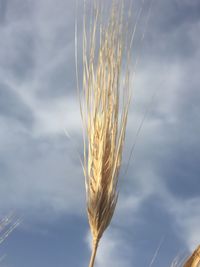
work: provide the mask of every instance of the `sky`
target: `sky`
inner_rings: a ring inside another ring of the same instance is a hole
[[[76,16],[78,25],[78,43],[79,71],[81,71],[81,41],[83,1],[65,0],[0,0],[0,219],[12,212],[16,218],[20,218],[21,223],[0,246],[1,267],[87,267],[90,255],[90,236],[86,213],[84,179],[79,159],[83,149],[78,99],[76,92],[74,28]],[[180,260],[190,253],[200,242],[200,188],[199,184],[200,168],[200,146],[199,142],[200,130],[200,87],[199,74],[200,50],[200,0],[153,0],[150,15],[148,13],[150,2],[134,0],[130,26],[134,27],[136,15],[142,5],[142,13],[139,20],[132,50],[133,60],[130,71],[136,74],[131,82],[133,97],[130,108],[126,139],[120,176],[120,195],[112,222],[102,238],[97,255],[96,267],[148,267],[168,267],[176,257]],[[136,143],[128,168],[127,164],[131,148]],[[92,2],[86,1],[88,11]],[[143,120],[139,136],[136,134]],[[125,4],[125,15],[129,6]],[[138,58],[138,63],[136,67],[134,63]],[[66,136],[66,131],[70,134],[70,138]],[[145,36],[142,42],[141,38],[145,32]]]

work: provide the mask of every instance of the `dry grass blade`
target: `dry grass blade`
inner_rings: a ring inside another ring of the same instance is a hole
[[[107,24],[103,26],[101,20],[101,15],[97,7],[92,25],[90,30],[89,43],[87,40],[86,26],[84,26],[83,47],[83,100],[80,104],[84,130],[84,171],[86,183],[87,207],[89,223],[93,239],[93,251],[89,267],[93,266],[99,241],[108,225],[109,225],[113,215],[117,201],[118,191],[117,193],[118,177],[120,168],[127,121],[128,109],[130,101],[129,82],[129,50],[126,50],[127,62],[122,92],[120,92],[121,82],[122,63],[124,54],[123,54],[125,47],[124,40],[123,13],[123,7],[113,4],[110,19]]]

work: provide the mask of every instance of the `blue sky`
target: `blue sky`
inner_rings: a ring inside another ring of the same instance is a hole
[[[1,263],[1,267],[62,267],[67,266],[80,267],[87,266],[90,254],[90,237],[85,208],[85,197],[84,180],[77,152],[82,153],[81,123],[76,92],[74,57],[74,35],[75,5],[74,1],[64,0],[24,0],[0,0],[0,218],[12,211],[23,220],[21,224],[0,246],[0,256],[7,255]],[[131,85],[133,89],[133,100],[131,104],[127,129],[127,134],[120,180],[120,195],[113,221],[102,239],[97,256],[96,267],[130,267],[137,266],[168,267],[176,256],[183,257],[193,250],[200,241],[200,209],[199,163],[200,153],[199,137],[200,133],[200,93],[199,89],[200,35],[200,2],[196,0],[154,0],[143,43],[138,42],[144,30],[145,20],[149,4],[146,0],[143,7],[143,12],[139,23],[133,50],[133,63],[138,54],[140,62],[137,66],[135,79]],[[138,128],[148,106],[148,113],[142,128],[127,172],[125,172],[131,147],[135,140]],[[133,24],[135,16],[141,5],[141,0],[133,1]],[[78,24],[81,28],[82,0],[77,4]],[[151,261],[159,245],[160,249],[152,266]],[[70,141],[64,133],[66,129],[73,137]],[[78,38],[81,43],[81,29]]]

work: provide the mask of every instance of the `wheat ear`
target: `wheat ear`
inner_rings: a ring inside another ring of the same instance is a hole
[[[97,8],[89,35],[89,41],[87,41],[86,26],[84,26],[83,41],[83,83],[82,100],[80,104],[84,130],[84,169],[86,189],[87,207],[88,218],[93,240],[93,245],[91,258],[89,267],[93,267],[99,241],[112,218],[118,198],[118,177],[120,168],[127,121],[128,109],[130,101],[129,82],[129,69],[126,64],[123,88],[121,88],[121,81],[122,63],[125,49],[127,57],[129,54],[125,48],[124,39],[123,7],[118,8],[114,3],[113,5],[110,18],[107,24],[102,26],[100,13],[98,8]]]
[[[187,260],[183,266],[184,267],[196,267],[200,266],[200,246],[198,246],[191,256]]]

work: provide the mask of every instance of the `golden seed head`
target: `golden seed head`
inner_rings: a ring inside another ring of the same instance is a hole
[[[102,26],[98,9],[95,16],[90,33],[90,39],[87,43],[87,37],[86,30],[84,30],[83,43],[83,98],[80,104],[84,130],[84,170],[86,182],[87,208],[89,222],[93,238],[99,240],[110,222],[114,212],[117,200],[117,188],[119,171],[121,163],[123,145],[124,141],[128,110],[130,100],[129,85],[129,71],[128,66],[126,69],[124,86],[122,92],[120,92],[121,82],[122,63],[124,46],[122,14],[114,7],[111,14],[111,18],[106,26]],[[123,100],[120,106],[120,95]],[[97,38],[97,32],[99,32],[99,38]]]

